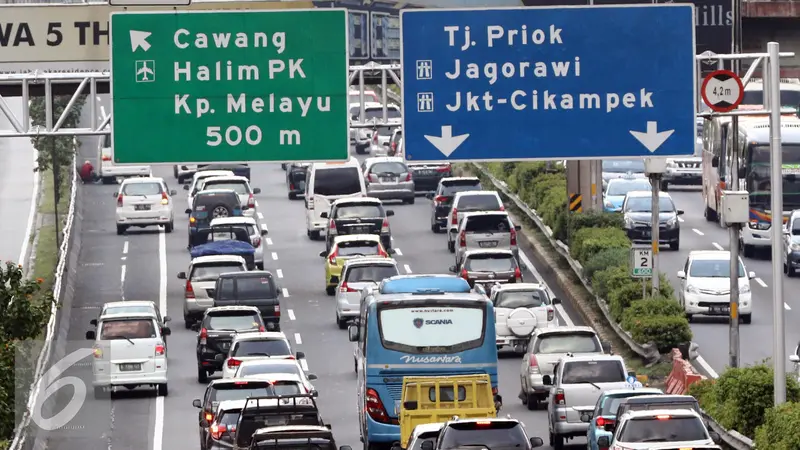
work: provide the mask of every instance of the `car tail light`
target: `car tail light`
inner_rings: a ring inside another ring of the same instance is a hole
[[[218,440],[221,438],[222,434],[224,434],[227,430],[227,428],[225,424],[218,424],[214,423],[210,428],[210,432],[213,439]]]
[[[276,316],[280,316],[281,312],[280,305],[275,305],[274,308],[274,315]]]
[[[373,420],[380,423],[389,423],[389,418],[385,408],[378,394],[375,390],[370,388],[366,392],[366,411]]]
[[[102,349],[100,347],[96,346],[94,346],[92,351],[93,353],[93,357],[96,359],[101,359],[103,355]]]
[[[499,210],[500,211],[505,211],[505,209],[504,205],[500,205]]]
[[[266,329],[263,325],[259,327],[259,332],[265,332],[266,330]]]
[[[554,309],[552,308],[548,308],[547,311],[547,321],[550,322],[554,320]]]
[[[564,390],[562,389],[557,389],[556,393],[554,397],[554,404],[557,405],[565,405],[565,397]]]
[[[520,270],[518,266],[516,269],[515,267],[514,277],[516,280],[521,281],[522,275]]]
[[[337,234],[337,230],[335,222],[332,218],[329,222],[328,228],[331,235],[332,234]]]
[[[123,195],[119,194],[117,198],[117,207],[122,207],[123,205]]]
[[[233,358],[230,358],[227,362],[227,366],[230,368],[237,367],[241,364],[241,361]]]
[[[186,283],[185,288],[185,292],[184,297],[187,298],[195,298],[195,293],[194,295],[193,287],[190,280],[187,280]]]
[[[454,225],[458,225],[457,218],[457,208],[453,208],[452,211],[451,224]]]
[[[538,361],[535,355],[531,354],[530,357],[528,372],[531,374],[538,374],[540,373],[540,369],[538,363]]]
[[[257,248],[258,247],[259,247],[261,243],[261,239],[260,237],[256,237],[254,238],[253,239],[253,247]]]
[[[378,134],[376,130],[373,134],[372,139],[372,143],[375,145],[379,144],[378,143]]]
[[[436,169],[436,171],[442,173],[446,173],[451,171],[451,168],[449,164],[447,165]]]
[[[371,182],[378,182],[378,177],[371,173],[368,176],[368,180]]]
[[[463,231],[460,233],[459,242],[459,246],[462,247],[466,247],[466,233],[467,232]]]
[[[668,420],[672,417],[669,415],[658,415],[656,416],[657,420]]]
[[[482,428],[485,427],[490,427],[492,423],[491,421],[476,421],[475,423],[476,427]]]
[[[408,172],[406,176],[405,181],[408,182],[412,181],[412,176],[411,172]]]
[[[159,344],[155,346],[155,356],[164,356],[165,354],[165,346],[161,344]]]
[[[162,192],[162,196],[161,203],[162,205],[166,205],[169,204],[169,198],[167,194],[168,193]]]
[[[510,245],[515,246],[517,245],[517,234],[516,229],[512,226],[510,229]]]
[[[599,427],[603,427],[607,425],[612,425],[616,422],[614,421],[616,420],[599,417],[596,421],[596,425]]]
[[[205,420],[210,423],[213,421],[214,417],[215,416],[211,413],[206,413],[205,416]]]
[[[389,231],[389,222],[388,218],[384,218],[382,224],[381,232],[384,233],[384,232],[388,233]]]
[[[248,208],[254,208],[255,206],[255,199],[253,194],[250,194],[248,199],[248,203],[247,204]]]
[[[397,147],[397,141],[393,141],[392,143],[391,141],[391,147],[392,151],[396,151]]]
[[[356,292],[358,291],[352,288],[347,285],[347,282],[343,282],[340,288],[340,292],[344,293],[351,292]]]
[[[207,341],[208,333],[206,328],[202,328],[199,335],[201,345],[206,345]]]
[[[196,218],[194,217],[190,217],[189,220],[190,224],[194,224],[196,222]]]
[[[290,188],[290,192],[291,191],[295,190],[295,188],[294,184],[290,183],[289,190]]]
[[[337,264],[336,263],[336,257],[338,252],[339,251],[335,250],[329,255],[329,263],[333,265]]]
[[[102,161],[111,161],[112,159],[111,157],[107,155],[103,155],[102,157]]]
[[[442,203],[444,203],[448,197],[441,195],[434,197],[434,204],[435,202],[437,206]]]
[[[466,269],[462,269],[461,273],[461,277],[466,280],[468,280],[468,271]]]

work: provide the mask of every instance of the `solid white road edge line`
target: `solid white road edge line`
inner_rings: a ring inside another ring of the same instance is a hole
[[[294,335],[295,341],[297,345],[301,345],[302,343],[302,341],[300,333],[294,333]]]
[[[764,288],[768,288],[768,286],[762,279],[757,277],[755,280],[758,284]]]
[[[159,254],[159,307],[162,317],[167,315],[167,268],[166,245],[165,230],[162,225],[159,229],[159,244],[158,248]],[[164,396],[156,396],[155,412],[154,423],[155,427],[153,441],[153,450],[162,450],[163,438],[164,416]]]
[[[784,303],[784,308],[787,310],[791,310],[791,308],[785,301]]]
[[[552,298],[556,296],[550,288],[544,281],[541,275],[530,260],[525,253],[520,251],[519,255],[522,262],[532,274],[536,277],[538,281],[542,283],[546,286],[548,293]],[[574,322],[572,320],[568,315],[562,305],[558,304],[553,306],[554,307],[563,321],[566,326],[574,326]]]
[[[31,204],[27,221],[26,228],[19,257],[17,263],[25,265],[27,261],[25,261],[30,243],[32,233],[38,204],[38,197],[41,174],[38,170],[33,173],[33,183],[31,199]],[[34,167],[36,167],[36,162],[38,159],[38,151],[34,148],[33,155]]]
[[[292,309],[288,309],[287,312],[289,319],[293,321],[296,320],[296,317],[293,310]]]
[[[684,219],[680,217],[678,217],[678,221],[680,222],[684,222]]]
[[[704,233],[699,230],[695,228],[693,228],[692,231],[700,236],[704,236]]]

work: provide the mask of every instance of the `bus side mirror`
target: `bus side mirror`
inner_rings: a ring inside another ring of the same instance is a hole
[[[719,156],[714,156],[711,163],[713,168],[715,168],[719,167]]]

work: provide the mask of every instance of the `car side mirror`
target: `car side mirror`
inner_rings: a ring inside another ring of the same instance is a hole
[[[418,402],[416,401],[407,401],[403,402],[403,408],[407,410],[417,410],[418,408]]]
[[[550,386],[552,385],[552,379],[550,375],[544,375],[542,380],[543,384],[543,385]]]
[[[555,304],[560,304],[562,303],[561,299],[557,298],[553,297],[555,298],[552,298],[552,303]]]
[[[195,323],[190,326],[190,328],[191,330],[196,332],[200,331],[200,324]]]
[[[317,398],[319,396],[319,392],[316,390],[311,390],[310,393],[311,396],[315,398]]]
[[[517,231],[521,231],[522,229],[523,228],[519,225],[515,225],[514,228]]]
[[[225,355],[221,354],[216,354],[214,358],[216,362],[222,362],[226,359]]]
[[[722,440],[721,441],[721,437],[717,432],[713,431],[709,431],[709,436],[715,444],[720,444]]]
[[[751,279],[757,278],[756,277],[756,276],[755,272],[751,271],[748,274],[748,278]]]
[[[200,399],[194,399],[192,403],[193,407],[198,408],[198,409],[202,407]]]
[[[681,279],[685,279],[686,277],[686,275],[684,271],[678,271],[677,274],[677,278]]]
[[[313,381],[318,379],[318,376],[312,373],[308,373],[306,377],[309,379],[307,380]]]
[[[174,196],[177,195],[177,190],[171,190],[170,192],[170,196]]]
[[[321,218],[327,218],[329,217],[327,212],[322,212],[320,215]]]
[[[453,266],[450,266],[448,270],[452,273],[457,273],[457,268],[454,264]]]
[[[684,210],[678,209],[677,211],[677,215],[684,215],[685,211],[684,213]]]
[[[177,278],[180,279],[186,279],[187,277],[187,276],[186,272],[180,272],[177,274]]]
[[[185,211],[185,214],[191,214],[192,210],[189,208],[188,207]]]
[[[297,352],[296,355],[296,359],[305,359],[306,356],[304,352]]]
[[[359,336],[359,331],[357,326],[355,325],[350,325],[348,328],[348,337],[350,342],[358,342]]]
[[[391,256],[396,254],[396,250],[392,248],[388,248],[390,249],[386,249],[386,252]]]
[[[261,236],[265,236],[268,235],[268,230],[266,229],[261,229],[260,234]]]
[[[592,416],[591,415],[587,413],[584,413],[580,415],[580,418],[581,422],[587,423],[591,422],[592,418]]]
[[[395,212],[392,210],[387,210],[386,212],[386,216],[389,217],[391,217],[395,215]]]
[[[163,327],[162,330],[162,335],[167,336],[171,335],[171,329],[168,327]]]
[[[205,419],[201,419],[200,424],[201,427],[205,428],[209,427],[209,422],[204,418]]]
[[[324,250],[319,253],[319,257],[323,257],[323,258],[327,256],[327,251]]]
[[[114,191],[113,193],[113,197],[116,198],[119,196],[119,192],[118,191]]]
[[[425,196],[426,198],[432,200],[434,198],[434,194],[433,192],[429,192],[425,194]]]
[[[85,337],[88,340],[95,340],[96,338],[96,332],[91,330],[86,332]]]
[[[795,363],[800,363],[800,356],[793,354],[794,355],[789,355],[789,361]]]
[[[183,186],[183,190],[184,190],[188,191],[190,188],[191,187],[187,184],[184,184]]]
[[[715,168],[719,167],[719,156],[714,156],[711,163],[713,168]]]
[[[603,448],[609,448],[610,446],[610,441],[609,437],[605,436],[601,436],[603,437],[599,437],[597,441],[598,447]]]
[[[90,325],[97,326],[98,324],[98,323],[97,319],[93,319],[91,320],[90,321]]]
[[[430,440],[427,440],[422,443],[421,450],[434,450],[434,442]]]
[[[254,188],[252,189],[253,193],[254,194],[260,194],[262,192],[260,188]]]
[[[542,438],[538,437],[532,437],[531,436],[530,441],[532,448],[536,448],[541,447],[544,445]]]
[[[169,316],[165,316],[164,315],[163,320],[164,323],[172,321],[171,317]]]

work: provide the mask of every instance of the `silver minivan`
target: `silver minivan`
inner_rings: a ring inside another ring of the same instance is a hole
[[[204,312],[213,305],[215,293],[216,279],[223,273],[247,271],[246,262],[241,256],[227,255],[217,255],[213,256],[203,256],[195,258],[191,261],[188,272],[179,272],[176,278],[187,281],[184,288],[184,302],[183,313],[185,328],[190,329],[192,325],[202,319]]]
[[[367,195],[384,200],[399,200],[409,204],[415,204],[415,188],[412,174],[402,157],[373,157],[365,160],[362,164],[362,168],[367,186]]]
[[[346,329],[348,321],[359,316],[362,293],[365,288],[377,286],[382,280],[399,274],[396,260],[389,258],[373,258],[365,257],[347,261],[342,270],[341,280],[336,291],[336,322],[340,329]]]
[[[448,248],[452,254],[455,252],[456,236],[461,222],[466,214],[471,212],[486,211],[504,211],[505,209],[502,201],[499,195],[496,191],[462,191],[455,194],[448,217],[447,225],[448,235]]]
[[[481,211],[466,214],[460,224],[458,231],[456,243],[455,261],[456,265],[460,264],[464,254],[469,250],[498,249],[511,250],[518,259],[519,253],[517,241],[517,233],[522,227],[514,224],[506,211]]]

